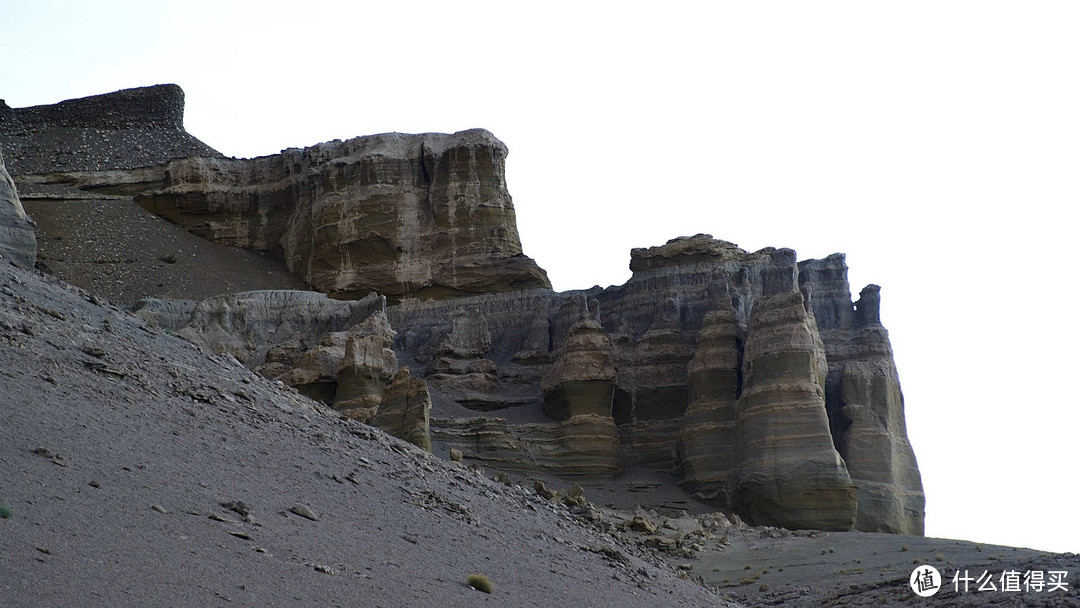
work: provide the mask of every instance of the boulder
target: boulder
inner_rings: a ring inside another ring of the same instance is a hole
[[[397,371],[385,389],[376,414],[370,421],[372,425],[380,428],[390,434],[418,446],[427,451],[431,451],[431,441],[429,425],[429,413],[432,406],[426,383],[421,379],[411,378],[409,368],[405,367]]]

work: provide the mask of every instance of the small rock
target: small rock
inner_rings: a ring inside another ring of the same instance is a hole
[[[221,503],[221,506],[244,516],[250,515],[251,509],[247,504],[242,501],[228,501]]]
[[[643,515],[641,514],[636,514],[630,524],[630,529],[645,534],[654,535],[658,532],[658,528]]]
[[[292,513],[308,519],[312,521],[318,521],[318,517],[310,507],[302,504],[297,504],[290,509]]]
[[[545,483],[537,479],[534,483],[534,489],[537,495],[548,500],[552,500],[557,499],[558,493],[547,489]]]
[[[155,504],[150,506],[152,507],[151,508],[156,511],[160,513],[165,514],[167,513],[167,510],[163,507],[159,505]]]
[[[96,488],[101,488],[101,484],[99,481],[95,480],[91,480],[89,483],[90,486]]]
[[[464,454],[461,450],[455,448],[451,448],[450,453],[450,458],[451,462],[462,462]]]
[[[36,546],[36,550],[42,553],[47,555],[51,555],[51,550],[45,547],[38,546],[37,548]]]
[[[321,565],[315,565],[314,568],[317,572],[323,573],[329,575],[335,575],[338,573],[331,568],[327,566]]]

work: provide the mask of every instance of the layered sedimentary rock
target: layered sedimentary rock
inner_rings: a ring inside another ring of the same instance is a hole
[[[304,284],[341,299],[379,292],[356,301],[337,301],[317,293],[270,291],[178,301],[146,300],[136,306],[137,313],[212,350],[231,353],[244,363],[352,416],[439,451],[459,449],[469,460],[497,468],[594,477],[613,476],[629,466],[671,470],[697,499],[740,512],[760,524],[918,533],[922,530],[923,496],[917,467],[904,427],[903,401],[887,335],[877,315],[878,289],[871,285],[852,303],[842,255],[800,262],[796,284],[794,251],[768,248],[753,253],[705,234],[631,251],[632,278],[625,285],[559,294],[552,291],[542,270],[522,253],[504,175],[505,147],[487,131],[415,135],[387,134],[326,143],[251,160],[226,159],[183,132],[180,88],[165,85],[34,108],[12,109],[0,103],[0,144],[13,146],[15,184],[39,201],[78,204],[90,199],[141,205],[206,239],[279,258]]]
[[[385,310],[380,310],[349,331],[342,356],[337,361],[337,389],[333,399],[333,407],[351,417],[366,422],[371,420],[380,409],[388,383],[398,370],[398,363],[392,347],[394,333],[385,317]]]
[[[587,308],[581,311],[580,320],[570,327],[552,365],[542,379],[543,410],[550,418],[559,421],[558,429],[566,460],[578,463],[578,473],[593,474],[613,473],[619,470],[619,438],[612,412],[612,408],[616,371],[611,357],[612,343],[593,313]]]
[[[32,219],[26,214],[18,196],[17,189],[6,168],[2,151],[0,151],[0,256],[13,261],[27,268],[33,268],[36,262],[37,252],[37,243]]]
[[[796,288],[794,252],[780,250],[787,254],[767,276],[762,296],[753,306],[744,354],[743,389],[739,399],[738,436],[736,446],[739,461],[729,481],[732,503],[754,522],[768,522],[785,527],[848,530],[855,524],[857,509],[856,490],[846,466],[834,447],[825,406],[825,383],[827,368],[824,347],[804,296]]]
[[[393,435],[429,451],[432,449],[429,424],[429,415],[431,403],[426,381],[410,377],[409,368],[405,367],[397,371],[386,386],[376,414],[369,423]]]
[[[880,320],[880,288],[872,284],[863,289],[857,302],[852,306],[846,278],[847,269],[843,254],[835,254],[822,260],[808,260],[800,263],[800,283],[814,286],[814,308],[826,348],[829,370],[826,388],[830,420],[835,442],[858,489],[859,508],[856,530],[910,534],[923,534],[925,498],[915,455],[907,436],[903,397],[888,335]]]
[[[727,505],[732,504],[728,490],[728,478],[737,463],[738,402],[741,386],[741,348],[736,316],[725,285],[721,282],[710,296],[714,309],[707,313],[698,336],[697,350],[689,365],[688,384],[688,406],[679,430],[677,463],[683,486],[698,498],[717,504]]]
[[[589,414],[611,417],[616,372],[611,357],[612,344],[598,320],[586,318],[572,326],[559,354],[541,382],[545,413],[554,420],[564,420],[578,415]]]
[[[332,142],[255,159],[189,158],[168,163],[164,187],[137,197],[139,204],[212,241],[282,255],[289,269],[317,290],[339,297],[353,297],[373,290],[392,297],[410,294],[437,297],[551,286],[544,271],[522,253],[513,206],[505,184],[504,167],[506,147],[485,130],[473,130],[456,133],[411,135],[392,133]]]
[[[619,439],[610,418],[586,413],[561,422],[545,423],[509,424],[505,418],[485,417],[432,419],[431,432],[433,442],[462,451],[469,460],[498,469],[525,473],[537,471],[569,477],[598,480],[609,479],[621,471],[620,463],[612,456],[619,452]]]
[[[168,328],[211,351],[229,354],[268,377],[277,379],[312,398],[328,404],[346,416],[384,428],[388,432],[429,450],[431,446],[428,427],[430,400],[424,380],[410,378],[407,368],[400,371],[392,345],[395,334],[386,317],[386,298],[375,293],[356,301],[338,301],[316,292],[296,291],[256,291],[198,301],[142,300],[134,308],[136,314],[153,323]]]

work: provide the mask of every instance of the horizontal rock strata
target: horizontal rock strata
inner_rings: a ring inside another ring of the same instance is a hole
[[[633,466],[671,470],[698,500],[739,512],[756,523],[796,527],[922,533],[924,499],[918,468],[905,429],[903,399],[887,333],[880,323],[878,287],[869,286],[852,302],[843,255],[797,263],[792,250],[768,248],[752,253],[703,233],[630,252],[631,279],[625,285],[559,294],[552,291],[543,270],[522,253],[504,169],[507,148],[486,130],[414,135],[392,133],[331,142],[254,159],[226,159],[182,130],[183,92],[170,84],[32,108],[13,109],[0,102],[0,144],[8,153],[14,186],[59,218],[90,200],[108,201],[117,213],[137,204],[212,242],[267,255],[315,292],[269,290],[205,298],[205,292],[179,290],[186,300],[147,299],[135,304],[135,313],[213,351],[230,353],[241,362],[336,408],[341,415],[369,422],[438,452],[458,449],[474,462],[498,468],[607,478]],[[5,257],[26,256],[33,227],[15,202],[11,180],[3,180],[0,243]],[[94,262],[56,246],[45,256],[63,270]],[[257,286],[292,287],[266,266]],[[63,242],[62,225],[49,221],[50,245]],[[182,266],[170,251],[157,251],[158,264]],[[171,295],[164,276],[153,294]]]
[[[828,530],[849,530],[855,522],[857,510],[856,490],[844,462],[833,445],[825,404],[825,378],[827,371],[824,348],[811,316],[806,313],[803,295],[796,291],[767,294],[754,305],[744,357],[744,387],[740,397],[736,448],[738,460],[729,482],[732,504],[755,522],[768,522],[788,528],[812,528]],[[794,287],[794,267],[790,287]]]
[[[450,135],[438,134],[409,135],[393,133],[332,142],[255,159],[189,158],[168,163],[163,188],[136,197],[140,205],[211,241],[282,255],[288,268],[318,290],[336,297],[353,297],[373,290],[393,298],[409,294],[437,297],[551,286],[544,271],[522,253],[514,211],[504,178],[505,146],[485,130],[471,130]]]

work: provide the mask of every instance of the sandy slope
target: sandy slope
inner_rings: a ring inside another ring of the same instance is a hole
[[[505,487],[360,424],[343,422],[326,409],[248,371],[228,357],[211,356],[78,289],[0,261],[0,503],[11,506],[12,518],[0,519],[0,607],[75,606],[724,606],[731,597],[746,605],[823,606],[931,605],[1080,606],[1080,557],[956,541],[879,534],[802,532],[734,526],[715,531],[691,554],[646,551],[647,535],[625,532],[613,536],[583,524],[563,507],[535,497],[532,490]],[[945,571],[1067,570],[1070,590],[1051,593],[943,593],[929,601],[912,594],[906,580],[916,561]],[[639,470],[586,493],[615,524],[638,504],[651,508],[656,525],[684,510],[699,514],[707,508],[681,500],[670,475]],[[491,596],[463,584],[470,572],[486,573],[497,587]],[[293,513],[298,504],[313,509],[317,522]]]
[[[362,425],[341,421],[319,406],[257,376],[230,359],[204,355],[189,344],[146,326],[117,308],[93,303],[93,297],[4,263],[0,269],[0,500],[12,507],[12,518],[0,519],[0,606],[556,606],[725,606],[718,594],[678,577],[674,569],[637,548],[583,526],[561,507],[452,465]],[[486,573],[497,586],[493,595],[482,594],[463,583],[470,572]],[[295,505],[308,505],[319,518],[315,522],[290,511]],[[231,509],[222,504],[239,502],[247,506]]]

